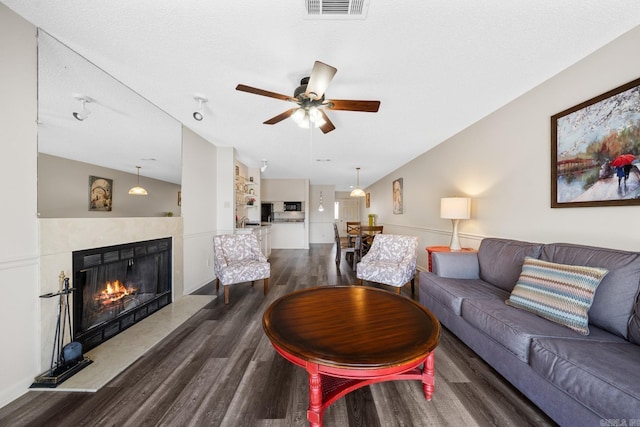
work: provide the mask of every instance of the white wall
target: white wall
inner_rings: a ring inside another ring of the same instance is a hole
[[[472,197],[472,219],[459,222],[462,246],[477,247],[482,237],[491,236],[542,242],[557,242],[562,241],[640,251],[640,234],[637,229],[640,206],[574,208],[550,209],[551,170],[550,165],[550,116],[639,77],[640,73],[640,55],[635,54],[640,44],[640,26],[536,88],[380,180],[365,190],[371,192],[371,209],[362,209],[364,219],[369,212],[378,214],[378,222],[385,225],[385,231],[420,236],[419,265],[426,268],[425,245],[449,245],[451,222],[439,218],[440,197],[465,196]],[[392,214],[391,192],[392,181],[402,176],[404,185],[404,215]],[[456,107],[453,99],[450,108]]]
[[[187,128],[183,127],[182,150],[183,161],[182,174],[182,215],[184,222],[184,288],[185,294],[191,293],[214,279],[213,266],[213,237],[216,233],[218,209],[218,198],[216,182],[217,178],[217,148]]]
[[[215,182],[217,194],[216,219],[217,223],[217,234],[223,234],[233,233],[235,226],[235,159],[235,149],[232,147],[217,147],[216,168]]]
[[[309,243],[334,243],[334,234],[333,225],[335,222],[334,216],[335,186],[319,185],[315,186],[311,184],[309,192],[308,219],[309,217]],[[318,212],[321,191],[322,193],[324,212]]]
[[[308,180],[302,179],[264,179],[260,182],[262,183],[261,193],[262,201],[266,201],[270,202],[277,201],[307,201],[308,184],[309,186]]]
[[[36,179],[37,173],[37,96],[36,89],[37,63],[36,28],[0,4],[0,135],[0,183],[3,200],[3,208],[0,213],[0,339],[2,346],[0,353],[0,366],[4,367],[0,373],[0,407],[25,392],[37,374],[40,345],[38,268]]]

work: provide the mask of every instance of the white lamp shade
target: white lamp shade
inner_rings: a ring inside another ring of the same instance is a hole
[[[350,197],[365,197],[366,195],[367,194],[363,190],[359,188],[355,188],[350,194]]]
[[[463,197],[453,197],[451,198],[441,198],[441,204],[440,217],[444,219],[469,219],[470,217],[471,199]]]

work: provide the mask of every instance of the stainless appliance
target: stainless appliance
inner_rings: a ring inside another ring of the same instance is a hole
[[[273,213],[274,209],[273,207],[273,203],[261,203],[261,221],[264,222],[273,222],[273,217],[274,217]]]
[[[302,202],[298,201],[294,202],[289,201],[285,201],[284,204],[284,211],[302,211]]]

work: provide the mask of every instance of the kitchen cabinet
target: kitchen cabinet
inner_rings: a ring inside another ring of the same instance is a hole
[[[271,228],[271,239],[272,247],[278,249],[305,249],[305,222],[292,222],[284,223],[274,223]]]

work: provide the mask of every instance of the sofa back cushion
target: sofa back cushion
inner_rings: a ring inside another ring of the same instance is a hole
[[[640,294],[636,298],[635,308],[631,318],[629,322],[628,331],[628,340],[635,344],[640,345]]]
[[[525,257],[539,258],[541,252],[542,244],[505,239],[490,238],[486,238],[481,241],[478,253],[479,270],[481,279],[505,290],[511,292],[517,281],[521,272]]]
[[[589,322],[592,324],[624,338],[628,338],[628,326],[640,285],[640,253],[604,248],[562,243],[544,245],[540,259],[557,263],[605,268],[610,271],[602,280],[596,291],[593,303],[589,311]]]

